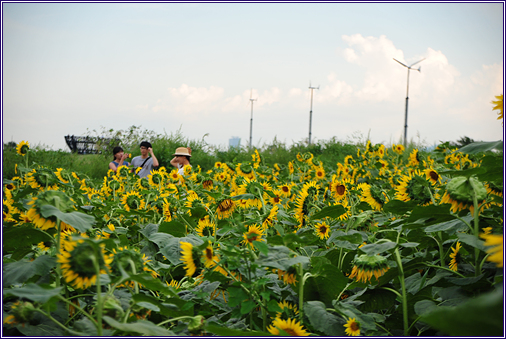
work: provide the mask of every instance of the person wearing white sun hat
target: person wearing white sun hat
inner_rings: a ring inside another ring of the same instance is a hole
[[[187,165],[191,167],[190,160],[191,156],[191,152],[192,152],[190,147],[178,147],[173,155],[174,157],[170,162],[171,165],[177,168],[178,168],[178,172],[180,175],[184,175],[184,165],[185,167]]]

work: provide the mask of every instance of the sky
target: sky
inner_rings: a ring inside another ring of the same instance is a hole
[[[387,145],[403,142],[408,69],[397,62],[394,58],[408,66],[423,59],[409,71],[408,141],[427,146],[467,136],[477,141],[503,140],[503,129],[491,102],[504,91],[504,2],[476,3],[62,3],[24,3],[2,2],[2,135],[4,143],[27,141],[33,146],[67,150],[64,135],[95,135],[104,129],[124,130],[133,125],[159,133],[170,135],[179,131],[189,140],[202,140],[219,148],[226,148],[231,137],[240,137],[242,147],[249,144],[251,111],[253,106],[252,142],[255,147],[273,143],[274,139],[288,145],[308,140],[311,103],[310,83],[313,89],[311,129],[313,143],[333,139],[345,142],[370,141]]]

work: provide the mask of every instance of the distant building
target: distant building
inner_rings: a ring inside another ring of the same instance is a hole
[[[231,137],[229,140],[229,148],[240,148],[240,143],[241,139],[238,137]]]

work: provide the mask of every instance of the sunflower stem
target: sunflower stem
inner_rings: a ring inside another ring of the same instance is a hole
[[[71,302],[67,299],[61,296],[62,295],[57,295],[58,299],[74,307],[81,312],[95,324],[95,326],[98,326],[98,324],[96,320],[87,312],[78,305]],[[89,295],[83,295],[86,296],[94,296],[91,294]],[[79,297],[77,296],[73,297],[69,298],[71,299],[72,298]]]
[[[473,187],[473,194],[474,216],[474,234],[479,240],[479,209],[478,202],[475,189],[472,181],[469,181]],[[481,272],[481,265],[479,265],[479,249],[475,247],[475,276],[478,276]]]
[[[402,294],[403,319],[404,329],[404,335],[409,337],[408,309],[406,290],[404,274],[402,263],[400,255],[398,248],[395,248],[395,258],[398,266],[399,274],[399,279],[401,284]]]
[[[181,320],[189,319],[193,319],[195,317],[191,316],[181,316],[174,318],[165,320],[157,324],[156,326],[161,326],[168,323]]]
[[[95,268],[97,279],[96,277],[97,293],[97,330],[98,336],[102,336],[102,298],[101,293],[100,274],[100,270],[99,263],[96,256],[92,254],[91,259]]]
[[[339,301],[342,295],[348,288],[353,282],[349,282],[345,287],[340,293],[337,298],[337,301]]]
[[[83,336],[87,334],[79,332],[70,329],[65,326],[57,320],[51,316],[51,315],[49,312],[47,313],[39,309],[35,309],[35,311],[44,315],[47,317],[57,325],[66,331],[75,336]]]
[[[445,270],[452,273],[456,274],[463,278],[465,278],[465,276],[460,273],[459,273],[456,271],[454,271],[446,267],[441,267],[439,266],[426,263],[424,263],[422,264],[428,267],[431,267]]]

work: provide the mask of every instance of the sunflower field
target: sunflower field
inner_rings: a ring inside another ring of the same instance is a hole
[[[211,170],[204,172],[197,166],[185,166],[184,176],[162,167],[141,179],[124,166],[97,181],[61,168],[55,171],[42,166],[27,164],[30,151],[28,142],[18,144],[19,161],[15,177],[3,182],[3,335],[48,336],[185,336],[192,335],[215,336],[358,336],[499,336],[503,334],[503,141],[490,143],[474,143],[458,150],[442,144],[431,154],[422,156],[416,148],[408,154],[402,145],[368,144],[332,167],[325,166],[310,153],[301,153],[286,165],[267,166],[257,150],[252,153],[251,160],[238,163],[216,162]]]

